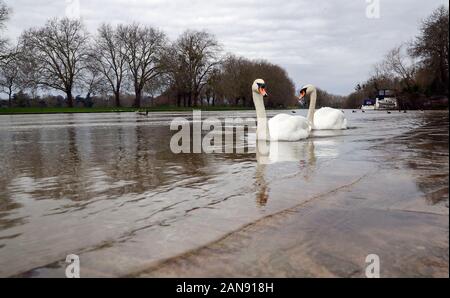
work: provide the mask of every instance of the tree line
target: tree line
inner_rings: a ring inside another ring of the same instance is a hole
[[[20,36],[16,45],[8,47],[7,40],[0,38],[0,86],[3,92],[7,94],[10,106],[14,104],[25,105],[17,97],[37,99],[46,91],[55,91],[65,95],[64,101],[67,106],[72,107],[76,104],[74,95],[76,92],[86,94],[86,99],[91,99],[94,95],[101,98],[113,98],[115,106],[119,107],[123,105],[121,98],[133,96],[133,106],[138,108],[142,106],[143,98],[163,98],[166,104],[181,106],[220,105],[231,105],[252,106],[250,84],[257,77],[263,77],[270,83],[271,89],[270,105],[274,107],[284,107],[295,104],[295,88],[287,73],[281,67],[265,61],[253,61],[230,54],[224,54],[221,45],[213,35],[204,31],[185,30],[175,41],[170,41],[164,32],[156,28],[136,23],[113,26],[109,24],[102,24],[94,36],[88,33],[82,21],[65,18],[59,19],[55,18],[47,21],[44,26],[27,29]],[[10,12],[4,4],[0,1],[0,27],[4,26]]]
[[[361,105],[361,99],[371,97],[381,89],[393,89],[396,93],[401,109],[415,109],[431,107],[430,103],[434,98],[438,107],[448,107],[449,65],[449,10],[444,6],[440,6],[429,16],[421,22],[419,33],[412,41],[402,43],[392,49],[385,55],[384,59],[373,67],[372,74],[367,81],[357,84],[353,93],[348,96],[345,107],[355,108]]]
[[[266,79],[270,91],[267,106],[273,108],[296,106],[295,85],[283,68],[264,60],[252,60],[223,52],[222,46],[215,36],[205,31],[186,30],[176,40],[170,41],[163,31],[153,27],[136,23],[115,25],[102,24],[95,34],[88,33],[82,21],[65,18],[48,20],[44,26],[27,29],[20,36],[16,44],[12,45],[1,34],[11,12],[7,6],[0,0],[0,91],[7,94],[9,106],[27,106],[31,102],[45,106],[64,105],[71,107],[80,103],[91,107],[95,98],[99,106],[112,102],[114,106],[131,105],[135,107],[164,104],[188,107],[207,105],[225,105],[249,107],[253,106],[249,85],[257,77]],[[441,6],[420,24],[420,33],[413,41],[401,44],[387,53],[382,61],[374,66],[370,78],[356,86],[354,92],[347,96],[337,96],[320,89],[317,105],[339,108],[360,108],[363,99],[374,96],[380,89],[391,89],[395,90],[403,108],[420,108],[433,96],[446,97],[448,107],[448,8]],[[56,93],[65,95],[41,97],[45,92]],[[83,98],[74,94],[86,94]]]

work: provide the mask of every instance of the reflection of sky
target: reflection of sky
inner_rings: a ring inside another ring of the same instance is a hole
[[[257,148],[258,152],[256,156],[257,156],[258,163],[263,163],[267,164],[281,162],[292,162],[310,160],[314,160],[316,152],[315,145],[314,141],[310,140],[304,140],[297,142],[257,142]]]
[[[335,140],[316,140],[314,141],[315,149],[315,155],[320,158],[333,158],[338,156],[339,154],[338,142]]]

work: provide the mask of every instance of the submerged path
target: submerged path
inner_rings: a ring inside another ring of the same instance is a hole
[[[448,146],[448,126],[444,127],[441,118],[413,131],[377,145],[372,150],[381,150],[384,160],[378,169],[334,191],[260,220],[205,247],[171,259],[134,275],[141,277],[318,277],[365,277],[365,259],[368,254],[377,254],[380,258],[380,276],[385,277],[449,277]],[[424,192],[424,196],[408,197],[407,184],[408,179],[416,179]],[[405,175],[404,165],[413,170],[411,174]],[[406,195],[407,200],[393,200],[392,196],[400,197]]]
[[[377,145],[373,150],[381,150],[384,161],[377,170],[335,191],[263,219],[210,245],[166,261],[134,275],[141,277],[205,277],[365,277],[365,259],[368,254],[377,254],[380,258],[380,276],[385,277],[449,277],[448,162],[448,128],[443,127],[441,118],[413,131]],[[405,191],[402,187],[408,179],[416,179],[424,192],[423,196],[411,197],[401,203],[388,196],[402,196]],[[413,173],[405,173],[405,164]],[[397,189],[393,193],[389,188]]]
[[[364,197],[364,193],[370,190],[368,177],[357,184],[261,220],[208,246],[168,260],[131,276],[148,277],[364,277],[366,255],[374,253],[380,257],[381,277],[448,277],[448,213],[444,210],[435,211],[402,207],[373,206]]]

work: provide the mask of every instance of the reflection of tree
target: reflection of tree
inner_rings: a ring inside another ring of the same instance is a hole
[[[119,195],[125,193],[140,193],[172,184],[177,181],[182,177],[197,177],[204,176],[207,166],[207,160],[205,155],[201,154],[173,154],[170,150],[169,144],[171,136],[170,131],[167,127],[160,126],[143,125],[137,121],[135,126],[124,126],[112,127],[103,131],[102,138],[93,138],[94,153],[91,159],[95,166],[101,167],[105,174],[114,181],[124,180],[133,182],[133,183],[114,190],[110,190],[108,194],[115,195]]]
[[[75,127],[72,126],[67,128],[67,135],[66,152],[68,153],[65,158],[65,161],[62,161],[65,169],[64,173],[65,177],[65,183],[61,185],[62,190],[62,194],[67,195],[67,197],[73,200],[78,201],[83,200],[88,198],[83,187],[86,183],[85,179],[89,179],[83,175],[82,166],[82,160],[80,156],[80,151],[78,147],[77,136],[77,132]],[[63,175],[56,175],[59,177]]]
[[[170,150],[169,145],[171,136],[166,127],[156,127],[137,125],[135,129],[136,131],[136,152],[126,161],[132,164],[136,185],[140,191],[143,191],[169,184],[184,175],[192,177],[206,176],[204,172],[207,168],[207,160],[205,155],[201,154],[173,154]],[[173,173],[173,166],[177,169],[177,173]]]
[[[75,169],[78,164],[79,166],[80,161],[79,152],[77,145],[76,132],[74,127],[70,127],[67,129],[68,143],[68,149],[67,147],[69,154],[68,159],[70,163],[71,163],[73,167],[71,168]]]
[[[305,143],[304,148],[304,159],[300,161],[300,170],[301,168],[304,173],[304,177],[307,181],[310,177],[315,168],[316,164],[315,146],[313,140],[309,140]]]
[[[267,164],[263,164],[257,163],[255,178],[256,180],[256,184],[257,188],[258,188],[256,197],[256,201],[259,206],[265,206],[267,203],[269,195],[268,196],[269,189],[266,182],[265,175],[266,168]]]
[[[416,171],[416,183],[419,189],[426,194],[427,202],[433,205],[443,200],[448,200],[449,170],[449,161],[448,157],[449,147],[449,118],[447,112],[440,113],[437,112],[433,113],[424,113],[425,124],[415,130],[403,139],[408,149],[412,154],[411,158],[407,159],[407,166]]]
[[[13,133],[12,137],[4,143],[5,162],[2,164],[3,174],[0,178],[0,227],[11,227],[22,223],[22,218],[8,219],[1,219],[9,215],[13,209],[22,208],[22,204],[15,202],[14,198],[29,196],[34,200],[68,198],[72,200],[77,200],[85,198],[83,188],[85,176],[80,172],[81,161],[77,141],[77,135],[76,128],[70,126],[53,130],[39,129],[26,130]]]
[[[389,141],[388,148],[388,152],[390,158],[394,157],[394,163],[404,163],[406,167],[412,171],[417,186],[425,195],[428,203],[432,205],[444,200],[448,200],[448,191],[449,177],[448,173],[449,167],[448,161],[449,139],[449,121],[448,112],[425,112],[423,116],[421,125],[405,134],[399,136]],[[402,156],[401,160],[398,159],[397,156]]]
[[[35,199],[66,199],[74,201],[90,201],[104,195],[113,198],[119,197],[126,193],[141,193],[166,187],[176,187],[176,183],[188,177],[192,187],[198,182],[204,182],[216,168],[208,166],[209,159],[215,157],[204,154],[173,154],[169,147],[171,135],[170,130],[164,126],[143,125],[136,121],[136,125],[100,126],[87,127],[71,126],[59,126],[52,129],[42,128],[10,133],[10,138],[4,137],[1,147],[3,152],[1,168],[4,174],[0,176],[0,212],[20,207],[11,198],[11,190],[7,188],[14,182],[14,179],[22,177],[33,184],[32,188],[23,186],[20,192],[27,193]],[[77,125],[80,121],[73,121],[73,115],[67,115],[62,118],[72,125]],[[96,118],[87,121],[98,121]],[[120,117],[114,120],[120,122]]]
[[[7,218],[12,210],[17,209],[22,207],[22,204],[15,202],[7,195],[2,195],[6,193],[6,186],[1,179],[0,182],[0,231],[23,223],[23,218]]]
[[[257,164],[255,176],[257,191],[256,200],[259,206],[265,206],[269,198],[269,192],[270,188],[265,177],[267,168],[270,168],[270,164],[284,163],[296,163],[305,180],[308,179],[315,167],[316,161],[316,157],[314,151],[314,142],[311,140],[307,140],[300,142],[275,142],[257,141],[257,147],[256,152]]]

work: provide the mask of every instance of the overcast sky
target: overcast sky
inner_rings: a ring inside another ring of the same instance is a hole
[[[44,25],[48,18],[65,16],[67,12],[73,14],[74,2],[79,2],[81,17],[90,32],[94,32],[101,22],[120,23],[130,23],[134,21],[158,27],[166,32],[171,40],[186,29],[205,29],[217,36],[226,51],[250,58],[262,58],[284,66],[297,86],[307,83],[312,83],[332,93],[345,95],[351,92],[357,83],[363,81],[369,76],[372,65],[381,59],[388,50],[402,42],[410,40],[418,33],[418,23],[438,6],[444,4],[448,7],[448,0],[336,0],[330,1],[296,0],[189,0],[4,0],[13,9],[13,13],[7,25],[7,35],[14,41],[25,28]],[[368,5],[375,5],[379,1],[379,19],[376,10],[371,9],[368,18],[366,13]]]

